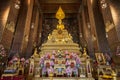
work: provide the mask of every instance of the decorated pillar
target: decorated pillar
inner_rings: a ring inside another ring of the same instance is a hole
[[[33,51],[36,46],[36,45],[37,41],[36,43],[37,39],[36,41],[37,37],[36,39],[37,35],[38,26],[39,18],[39,11],[37,5],[35,5],[36,3],[34,5],[32,17],[31,26],[29,35],[28,42],[26,50],[26,58],[28,58],[32,55]]]
[[[25,54],[25,53],[29,39],[28,40],[29,36],[31,25],[32,14],[33,12],[34,0],[28,0],[28,9],[26,17],[25,25],[24,32],[23,39],[21,47],[22,53]]]
[[[89,1],[91,0],[87,0],[87,5],[91,7],[88,7],[88,9],[90,17],[90,22],[94,30],[93,34],[94,33],[95,33],[95,37],[97,41],[98,50],[96,51],[106,53],[110,53],[110,49],[106,36],[105,26],[102,14],[100,8],[99,1],[95,0]]]
[[[18,15],[20,8],[21,1],[19,0],[12,0],[8,2],[10,2],[10,4],[8,8],[6,8],[5,17],[6,15],[7,17],[7,13],[6,12],[10,11],[9,12],[8,17],[6,22],[4,30],[1,37],[1,42],[4,46],[6,50],[7,48],[8,52],[11,46],[13,37],[14,37],[14,33],[17,22]]]
[[[17,22],[15,30],[13,39],[12,43],[9,57],[12,57],[14,54],[19,53],[21,57],[22,53],[22,49],[21,51],[22,45],[22,44],[24,37],[24,33],[26,20],[28,8],[28,0],[21,0],[20,11],[19,10],[19,15],[17,19]]]
[[[86,46],[84,46],[88,48],[88,52],[91,57],[94,57],[94,53],[93,42],[92,37],[91,26],[89,18],[87,4],[86,6],[84,2],[82,9],[82,13],[83,25],[84,37],[86,41]]]
[[[99,0],[100,9],[102,13],[104,21],[105,26],[106,34],[107,39],[112,50],[112,51],[116,52],[113,50],[118,46],[113,46],[113,43],[115,45],[116,44],[117,45],[120,39],[119,38],[118,30],[114,23],[113,19],[116,17],[112,16],[111,12],[112,12],[116,13],[112,10],[114,10],[112,6],[111,7],[111,11],[110,8],[110,4],[108,3],[111,3],[107,0]]]
[[[37,41],[37,46],[41,46],[42,42],[42,23],[43,19],[42,21],[43,18],[42,13],[40,13],[39,20],[38,33],[38,34],[37,38],[38,36]]]
[[[83,27],[81,26],[83,26],[82,22],[82,18],[81,13],[78,13],[77,17],[78,21],[79,31],[79,42],[82,48],[83,47],[85,46],[85,41],[83,37]]]

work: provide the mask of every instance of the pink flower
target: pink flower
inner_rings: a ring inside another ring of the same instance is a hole
[[[65,54],[68,54],[68,51],[66,49]]]
[[[55,56],[53,55],[52,54],[51,59],[55,59]]]
[[[17,61],[18,59],[19,58],[15,57],[14,56],[13,61]]]
[[[25,58],[21,58],[21,61],[24,62],[25,60]]]
[[[69,59],[71,57],[68,55],[66,55],[66,59]]]
[[[53,66],[54,66],[54,62],[52,61],[50,61],[50,65]]]
[[[44,58],[42,57],[39,62],[39,64],[45,63],[44,62]]]
[[[47,68],[48,75],[50,73],[52,73],[54,72],[54,70],[50,65],[50,68]]]
[[[10,59],[9,64],[12,64],[13,62],[13,60],[11,60]]]
[[[70,65],[70,63],[67,59],[66,64],[66,65]]]
[[[25,62],[25,63],[29,63],[29,62],[28,58]]]
[[[69,65],[66,70],[67,75],[68,73],[72,73],[72,69],[70,67]]]
[[[78,56],[76,59],[76,64],[81,64],[80,58]]]
[[[54,55],[56,53],[54,49],[52,52]]]

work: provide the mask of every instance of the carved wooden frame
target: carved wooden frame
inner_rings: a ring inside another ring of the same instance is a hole
[[[101,65],[105,64],[106,63],[105,58],[103,54],[104,53],[95,53],[95,56],[98,64]],[[101,57],[101,61],[100,59]]]

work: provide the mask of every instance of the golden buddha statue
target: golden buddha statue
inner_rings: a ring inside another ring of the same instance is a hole
[[[33,57],[37,57],[38,59],[39,55],[38,53],[37,55],[37,48],[35,48],[34,52]]]
[[[83,48],[83,56],[87,57],[88,55],[87,56],[87,52],[86,48]]]
[[[62,23],[62,19],[66,18],[65,17],[65,15],[61,7],[60,6],[56,14],[56,18],[60,21],[58,21],[57,29],[59,30],[63,30],[64,28],[64,24]]]
[[[50,33],[48,36],[48,40],[51,40],[52,39],[52,35]]]
[[[62,24],[58,24],[57,27],[58,30],[63,30],[64,29],[64,25]]]

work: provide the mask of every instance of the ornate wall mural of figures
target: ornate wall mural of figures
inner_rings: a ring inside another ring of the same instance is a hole
[[[6,27],[9,31],[14,32],[15,25],[13,21],[10,21],[10,22],[6,24]]]

